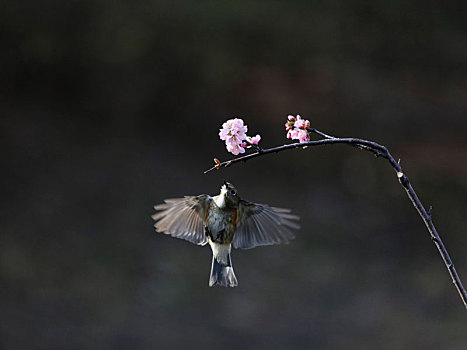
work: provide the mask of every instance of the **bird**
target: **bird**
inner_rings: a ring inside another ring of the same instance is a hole
[[[209,286],[237,287],[238,283],[231,260],[231,248],[249,249],[259,246],[288,243],[295,237],[295,233],[300,229],[299,216],[292,214],[290,209],[272,207],[266,204],[260,204],[241,199],[234,185],[224,180],[218,195],[214,196],[203,194],[195,196],[185,196],[181,198],[165,199],[164,203],[153,206],[157,213],[151,216],[155,222],[154,226],[156,231],[202,246],[209,244],[213,254],[209,282]]]

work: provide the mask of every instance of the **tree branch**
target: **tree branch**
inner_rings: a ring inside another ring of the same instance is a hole
[[[409,181],[408,177],[405,175],[399,162],[395,160],[386,147],[374,142],[356,138],[337,138],[326,134],[314,128],[309,128],[308,131],[324,137],[324,139],[317,140],[300,143],[293,143],[266,149],[258,148],[257,152],[245,155],[222,162],[204,172],[205,174],[215,169],[219,170],[222,167],[226,167],[239,162],[244,162],[257,157],[272,153],[276,153],[292,149],[335,144],[346,144],[372,153],[377,157],[382,157],[388,160],[395,171],[399,182],[405,190],[408,196],[427,228],[431,238],[438,250],[451,277],[452,281],[456,288],[467,310],[467,293],[459,277],[452,261],[433,223],[431,216],[431,211],[427,212],[418,197]]]

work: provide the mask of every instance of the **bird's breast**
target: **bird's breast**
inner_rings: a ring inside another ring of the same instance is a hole
[[[239,212],[236,209],[227,211],[215,210],[210,210],[207,219],[206,225],[211,237],[210,238],[215,242],[225,244],[229,244],[232,242],[236,227],[237,219],[237,212]]]

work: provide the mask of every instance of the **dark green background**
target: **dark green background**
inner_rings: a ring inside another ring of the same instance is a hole
[[[401,162],[425,206],[433,205],[434,220],[463,280],[467,284],[467,43],[465,2],[340,1],[63,1],[3,1],[0,5],[0,78],[1,220],[0,229],[1,303],[0,348],[8,349],[162,349],[166,348],[267,349],[354,349],[467,349],[467,314],[432,241],[387,162],[343,145],[291,151],[260,158],[203,176],[215,156],[223,160],[230,158],[217,135],[222,122],[231,117],[244,118],[252,134],[261,133],[264,148],[287,142],[283,125],[288,114],[301,114],[320,130],[338,136],[362,137],[386,145]],[[210,251],[154,232],[150,217],[153,205],[168,197],[217,192],[224,178],[234,183],[245,199],[293,209],[301,218],[302,229],[291,245],[232,252],[239,287],[235,289],[207,288],[211,257]]]

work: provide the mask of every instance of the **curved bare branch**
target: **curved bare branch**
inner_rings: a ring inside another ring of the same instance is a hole
[[[408,178],[403,171],[399,161],[397,162],[386,147],[375,142],[356,138],[337,138],[326,134],[313,128],[307,130],[325,138],[301,143],[294,143],[265,149],[257,147],[258,151],[219,163],[204,172],[205,174],[215,169],[219,170],[222,167],[227,167],[236,163],[245,162],[251,159],[269,154],[298,148],[337,144],[345,144],[373,153],[375,156],[387,159],[395,171],[399,182],[405,190],[409,198],[419,214],[428,230],[430,237],[436,246],[440,254],[456,288],[467,310],[467,292],[463,286],[448,252],[443,243],[432,221],[431,212],[427,212],[419,199]]]

